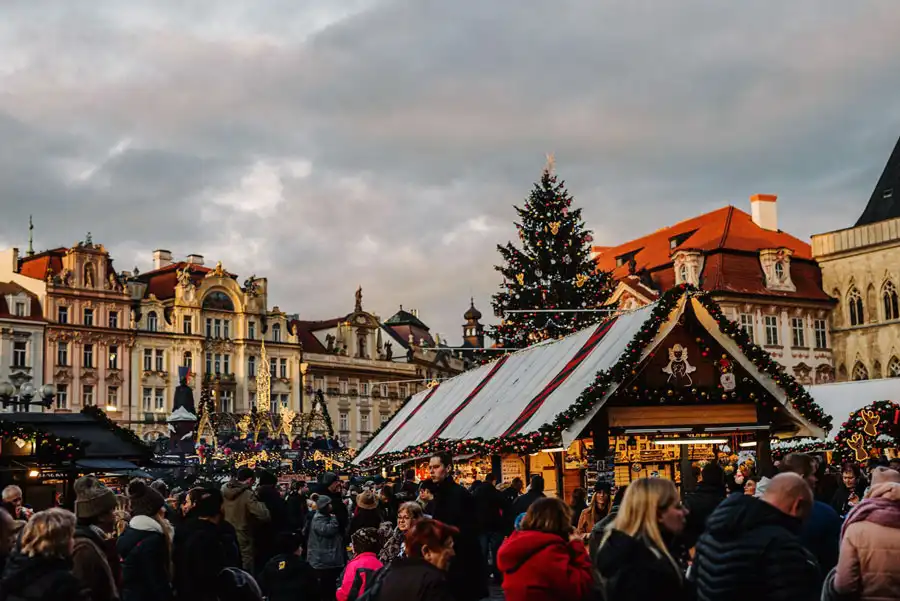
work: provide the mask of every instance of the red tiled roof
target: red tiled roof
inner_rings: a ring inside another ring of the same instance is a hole
[[[4,317],[30,321],[43,321],[42,307],[39,298],[34,294],[18,284],[11,282],[0,282],[0,317]],[[30,300],[30,314],[28,317],[16,316],[7,304],[6,299],[7,294],[25,294]]]
[[[416,345],[420,340],[424,339],[429,346],[435,346],[435,342],[429,331],[416,326],[404,325],[385,325],[384,327],[394,334],[395,339],[405,347],[409,347],[409,335],[412,334]]]
[[[19,274],[43,281],[47,279],[48,269],[52,275],[57,275],[62,272],[63,266],[62,259],[69,250],[63,247],[46,251],[27,257],[20,258]]]
[[[192,281],[198,286],[208,273],[214,270],[205,266],[184,262],[177,262],[155,270],[141,274],[136,279],[148,284],[145,296],[153,294],[160,300],[174,298],[177,284],[177,271],[190,265]],[[229,273],[230,278],[235,276]]]
[[[670,255],[678,250],[699,250],[705,257],[701,286],[707,290],[792,298],[827,300],[831,298],[821,289],[821,272],[812,258],[810,244],[784,232],[766,230],[756,225],[749,214],[732,206],[728,206],[681,222],[615,247],[594,247],[598,269],[611,272],[618,281],[631,276],[628,263],[616,267],[617,258],[634,252],[635,273],[647,272],[658,291],[665,291],[675,285],[675,276]],[[792,280],[797,288],[796,292],[778,292],[766,288],[758,254],[761,249],[786,248],[792,250],[791,269]],[[671,248],[671,239],[685,237],[675,248]]]

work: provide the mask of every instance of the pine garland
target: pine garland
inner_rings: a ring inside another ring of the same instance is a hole
[[[123,428],[119,426],[112,420],[108,416],[102,409],[96,406],[87,406],[82,409],[81,413],[89,416],[99,421],[105,427],[114,434],[121,440],[129,444],[135,445],[147,454],[152,453],[152,446],[141,440],[135,432],[128,428]]]
[[[5,440],[13,440],[17,438],[26,441],[30,440],[34,442],[32,455],[36,457],[42,462],[50,464],[60,464],[82,458],[89,443],[84,442],[74,437],[59,437],[42,431],[28,425],[11,422],[0,419],[0,437]]]
[[[562,432],[589,413],[604,397],[612,384],[622,382],[635,375],[645,348],[655,337],[681,298],[687,293],[698,300],[716,321],[722,332],[731,337],[759,370],[771,376],[795,409],[808,420],[826,430],[830,429],[831,419],[815,402],[803,386],[798,383],[762,348],[752,343],[742,328],[727,318],[709,294],[684,283],[669,290],[659,300],[641,329],[629,343],[616,363],[608,370],[598,371],[592,384],[583,390],[574,403],[536,431],[504,438],[455,440],[437,439],[399,451],[368,458],[363,465],[384,465],[418,456],[447,451],[457,454],[470,454],[489,455],[509,453],[526,454],[559,445]]]

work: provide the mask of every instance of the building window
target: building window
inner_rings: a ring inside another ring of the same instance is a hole
[[[369,384],[368,382],[361,382],[360,385],[360,394],[363,396],[369,396],[370,393]]]
[[[107,406],[111,408],[118,408],[118,386],[109,386],[107,389]]]
[[[68,307],[58,307],[58,324],[68,324]]]
[[[408,395],[408,388],[406,384],[401,384],[399,387],[399,397],[405,399]]]
[[[59,342],[57,346],[57,365],[62,366],[69,366],[68,354],[69,346],[68,342]]]
[[[226,375],[231,373],[230,366],[230,354],[225,354],[223,360],[223,371]]]
[[[775,277],[778,282],[783,282],[785,278],[785,267],[783,262],[779,261],[774,264],[774,271]]]
[[[269,372],[270,370],[270,377],[273,378],[278,377],[276,376],[277,370],[277,359],[275,358],[271,358],[270,361]]]
[[[383,397],[387,397],[388,395],[388,386],[386,385],[381,385],[381,396]]]
[[[369,424],[369,414],[364,412],[361,416],[361,432],[366,433],[370,431]]]
[[[382,413],[380,416],[380,423],[382,426],[387,423],[389,419],[389,415],[387,414]]]
[[[282,340],[281,332],[281,328],[280,324],[274,324],[272,328],[273,342],[281,342]]]
[[[23,302],[15,302],[15,315],[21,317],[26,317],[26,304]]]
[[[22,368],[26,367],[27,351],[27,343],[23,341],[16,341],[13,345],[13,367],[18,367]]]
[[[250,392],[249,396],[249,400],[251,411],[256,409],[257,407],[257,394],[254,392]]]
[[[764,320],[765,324],[766,345],[773,346],[779,345],[778,328],[778,316],[771,316],[767,315]]]
[[[281,359],[280,360],[280,377],[284,379],[288,378],[287,369],[287,359],[283,358]]]
[[[192,320],[190,316],[183,316],[183,333],[187,335],[192,335]]]
[[[119,317],[119,313],[116,311],[111,311],[109,314],[109,327],[113,329],[118,329]]]
[[[256,325],[254,321],[250,321],[248,324],[248,335],[250,339],[255,339],[256,337]]]
[[[226,413],[231,413],[234,409],[234,392],[230,390],[222,390],[221,405],[222,411]]]
[[[93,368],[93,344],[85,344],[83,348],[83,367],[88,368]]]
[[[900,359],[895,356],[891,358],[888,364],[887,371],[887,377],[894,378],[900,378]]]
[[[861,362],[857,362],[854,366],[852,376],[852,380],[857,381],[868,380],[869,376],[867,368]]]
[[[755,342],[754,321],[754,316],[751,314],[745,314],[740,314],[740,325],[743,330],[747,335],[751,342]]]
[[[153,367],[153,349],[144,349],[143,358],[143,371],[152,371]]]
[[[792,341],[792,346],[801,348],[806,346],[805,341],[805,323],[803,317],[791,317]]]
[[[143,387],[143,408],[145,412],[151,412],[152,408],[153,389],[148,387]]]
[[[256,377],[256,357],[251,355],[248,359],[248,373],[249,377]]]
[[[848,294],[847,301],[851,326],[855,326],[862,325],[864,322],[863,301],[860,293],[856,287],[853,287]]]
[[[215,354],[214,359],[214,371],[217,375],[221,374],[221,354]]]
[[[108,353],[108,368],[111,370],[118,370],[118,346],[114,345],[110,345]]]
[[[165,367],[165,351],[161,349],[156,349],[155,354],[155,366],[157,372],[163,372],[167,371]]]
[[[339,391],[341,395],[345,395],[348,394],[348,382],[345,380],[340,380],[339,383]]]
[[[827,339],[827,324],[826,320],[820,319],[816,319],[814,322],[814,331],[816,348],[823,349],[828,348]]]
[[[192,352],[188,351],[184,351],[183,357],[182,366],[186,368],[189,372],[193,372],[192,356]]]
[[[207,317],[206,322],[206,337],[208,338],[212,338],[212,319]]]
[[[214,337],[218,339],[219,338],[221,338],[222,326],[221,319],[215,319],[214,322]]]
[[[223,332],[225,340],[230,338],[230,320],[223,320]]]
[[[84,385],[83,388],[82,403],[83,407],[93,406],[94,402],[94,387],[91,385]]]
[[[83,324],[86,326],[93,326],[93,321],[94,313],[93,309],[89,308],[85,308],[83,312]]]
[[[349,415],[345,412],[339,412],[339,429],[342,431],[349,431]]]
[[[151,311],[148,315],[147,326],[147,330],[151,332],[156,332],[158,329],[158,320],[156,312]]]
[[[898,293],[894,285],[891,281],[887,281],[882,288],[882,294],[885,316],[885,320],[893,320],[900,319],[900,304],[898,304]]]
[[[205,356],[205,373],[208,374],[212,373],[212,354],[208,352],[207,352]]]
[[[63,409],[68,409],[68,384],[56,384],[56,400],[58,408]]]
[[[280,408],[283,409],[287,409],[289,405],[289,395],[287,394],[284,394],[280,395]]]
[[[314,387],[315,391],[325,391],[325,381],[323,377],[318,377],[318,376],[314,378]]]
[[[154,407],[156,411],[165,411],[165,389],[161,388],[156,388],[154,391]]]

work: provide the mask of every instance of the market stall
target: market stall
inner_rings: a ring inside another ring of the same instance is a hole
[[[606,319],[593,327],[558,340],[544,342],[458,376],[411,397],[356,456],[356,465],[396,466],[439,450],[491,458],[494,465],[504,465],[510,456],[522,458],[526,474],[551,472],[558,495],[572,488],[568,481],[586,482],[589,473],[611,474],[617,483],[639,476],[654,475],[679,480],[694,457],[716,456],[718,445],[753,443],[764,466],[768,461],[771,437],[822,436],[831,420],[805,391],[765,350],[749,341],[743,330],[726,318],[707,294],[687,286],[678,286],[652,305]]]

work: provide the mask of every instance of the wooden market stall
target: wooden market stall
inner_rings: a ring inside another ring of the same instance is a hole
[[[140,475],[139,467],[151,461],[152,450],[131,431],[116,425],[99,408],[89,408],[79,413],[70,414],[27,412],[6,413],[0,414],[0,488],[15,483],[22,488],[24,502],[37,510],[53,506],[56,495],[60,495],[69,507],[74,501],[73,483],[75,479],[86,473],[113,474],[124,476]]]
[[[743,330],[726,318],[708,294],[680,285],[651,305],[607,319],[599,324],[559,340],[548,341],[503,357],[412,396],[356,456],[357,465],[394,465],[444,449],[458,456],[490,457],[493,471],[506,475],[518,471],[544,474],[548,490],[562,494],[599,478],[614,479],[619,485],[639,476],[668,477],[679,483],[693,460],[713,458],[722,446],[754,445],[762,468],[770,464],[771,437],[821,436],[831,420],[802,387],[761,348],[748,340]]]

